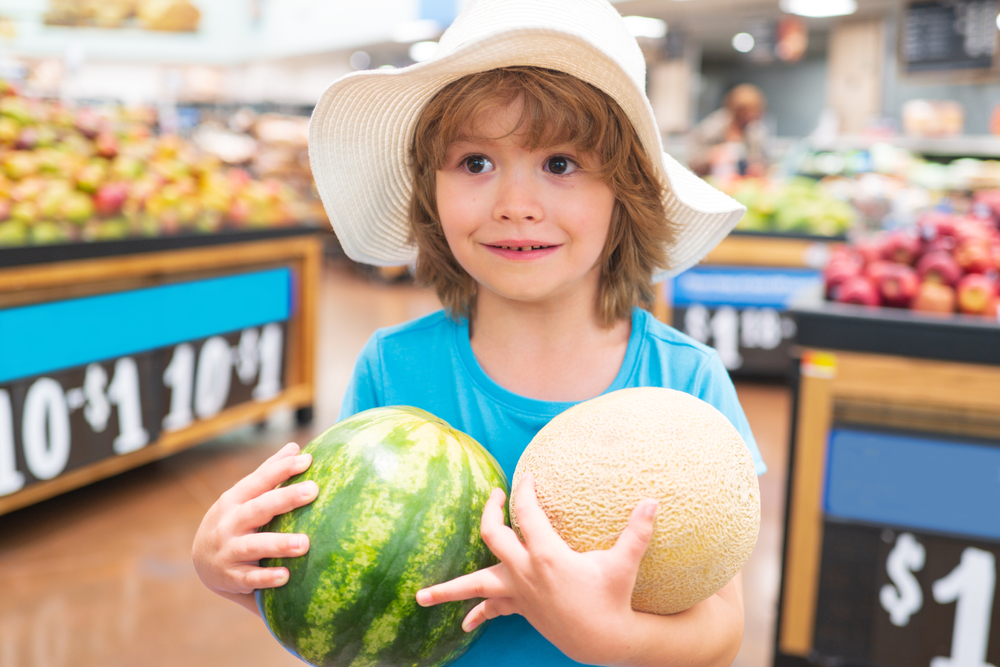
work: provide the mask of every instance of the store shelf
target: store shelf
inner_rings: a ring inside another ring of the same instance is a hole
[[[319,233],[324,228],[308,225],[242,231],[229,231],[207,234],[188,234],[172,236],[133,238],[118,240],[31,246],[0,247],[0,268],[127,255],[214,246],[262,240],[277,239]]]
[[[887,144],[926,156],[949,157],[1000,158],[1000,136],[986,135],[962,135],[953,137],[870,137],[850,136],[838,137],[829,141],[813,139],[809,140],[810,145],[814,150],[841,152],[852,150],[866,150],[877,144]]]
[[[830,303],[814,308],[795,308],[790,312],[797,322],[797,344],[802,347],[843,350],[867,353],[992,365],[1000,365],[1000,322],[960,315],[937,317],[900,309],[878,308]]]

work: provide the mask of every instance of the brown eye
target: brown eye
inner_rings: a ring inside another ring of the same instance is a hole
[[[578,167],[570,158],[563,156],[553,156],[546,161],[546,170],[556,175],[565,175],[573,172]]]
[[[467,171],[474,174],[478,174],[490,171],[493,166],[492,162],[486,157],[482,155],[474,155],[467,157],[464,161],[464,166]]]

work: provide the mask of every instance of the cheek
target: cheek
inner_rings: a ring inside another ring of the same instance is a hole
[[[586,235],[588,242],[587,246],[596,247],[598,253],[603,251],[610,229],[611,218],[615,206],[616,200],[609,187],[604,186],[587,193],[586,197],[580,197],[577,202],[579,212],[578,216],[580,232]]]

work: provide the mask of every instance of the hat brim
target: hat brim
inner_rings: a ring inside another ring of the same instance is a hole
[[[648,99],[615,61],[578,36],[550,29],[528,28],[501,32],[426,62],[395,70],[372,70],[353,73],[334,82],[324,93],[314,109],[309,130],[309,157],[315,181],[329,219],[346,254],[355,261],[380,266],[404,265],[416,260],[416,247],[411,243],[408,213],[413,184],[407,157],[417,119],[431,98],[447,84],[471,73],[512,66],[536,66],[565,72],[597,87],[614,98],[630,118],[663,186],[663,202],[667,217],[678,231],[668,253],[669,265],[657,271],[654,279],[661,280],[694,265],[732,229],[746,209],[690,172],[662,150],[660,137]]]

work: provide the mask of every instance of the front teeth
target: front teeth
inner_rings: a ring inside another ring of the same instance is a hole
[[[544,248],[549,246],[527,246],[523,247],[507,246],[496,246],[502,249],[514,250],[522,252],[530,250],[539,249]]]

